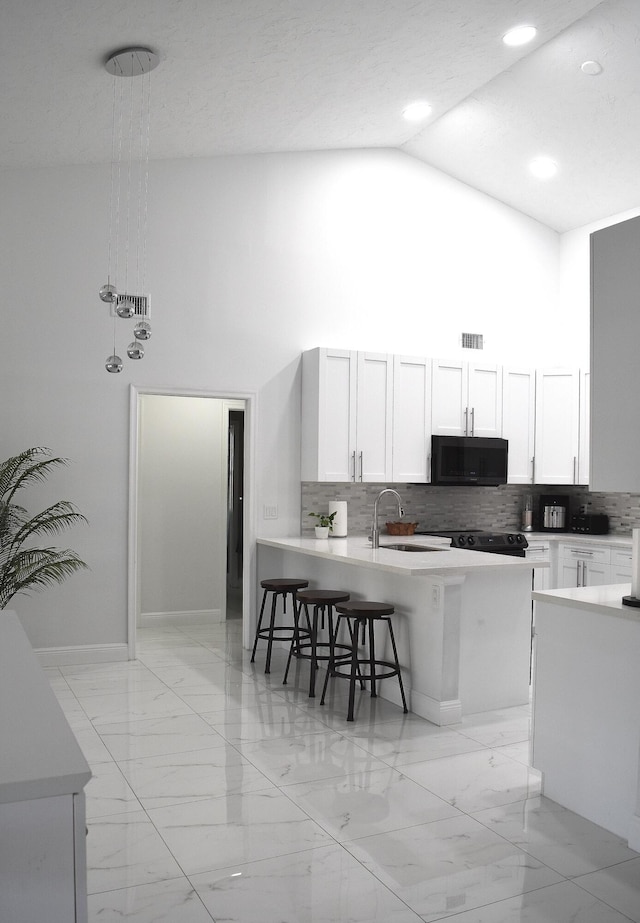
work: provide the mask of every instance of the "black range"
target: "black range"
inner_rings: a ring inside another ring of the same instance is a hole
[[[480,530],[417,530],[415,534],[447,537],[451,539],[451,546],[470,550],[524,557],[528,543],[523,533],[512,533],[492,532]]]

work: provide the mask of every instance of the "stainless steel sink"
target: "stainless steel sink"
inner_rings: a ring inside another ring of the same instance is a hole
[[[387,549],[408,552],[419,552],[421,553],[445,550],[447,549],[429,547],[415,544],[405,543],[395,543],[393,544],[384,544],[380,545],[380,549]]]

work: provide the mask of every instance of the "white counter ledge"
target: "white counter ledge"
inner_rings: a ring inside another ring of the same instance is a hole
[[[605,615],[628,619],[640,622],[640,609],[624,605],[622,601],[622,597],[631,593],[631,584],[616,584],[612,585],[566,588],[533,592],[532,596],[533,600],[544,603],[552,602],[558,606],[599,613]]]
[[[392,573],[405,576],[461,575],[484,570],[529,570],[533,567],[549,567],[548,562],[538,562],[519,557],[451,548],[449,539],[432,536],[384,536],[378,549],[372,549],[366,535],[357,535],[344,538],[317,539],[308,537],[258,538],[258,544],[293,552]],[[423,553],[398,551],[385,546],[402,543],[423,546],[432,549]]]
[[[89,767],[15,613],[3,610],[0,617],[0,920],[21,923],[45,920],[49,923],[83,923],[87,918],[85,809],[84,788],[91,776]]]

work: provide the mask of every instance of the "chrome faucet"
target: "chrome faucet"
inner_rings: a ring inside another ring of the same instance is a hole
[[[397,491],[391,488],[384,488],[378,495],[374,502],[373,520],[371,533],[369,537],[374,549],[379,547],[379,539],[380,531],[378,523],[378,505],[380,500],[383,495],[388,493],[393,494],[397,501],[398,507],[398,516],[401,517],[405,514],[401,504],[401,499]]]

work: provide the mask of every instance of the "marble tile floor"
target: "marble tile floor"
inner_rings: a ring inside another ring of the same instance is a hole
[[[236,618],[220,625],[140,629],[136,662],[48,667],[46,672],[94,773],[87,787],[89,916],[90,922],[173,923],[413,923],[446,919],[461,923],[640,923],[640,858],[622,840],[541,796],[539,775],[528,766],[529,710],[526,706],[467,718],[452,728],[439,728],[363,692],[354,723],[346,723],[346,684],[335,680],[325,707],[307,697],[307,664],[298,664],[288,686],[282,686],[284,652],[275,651],[270,677],[263,674],[264,651],[260,650],[253,666],[241,645],[241,624]]]

